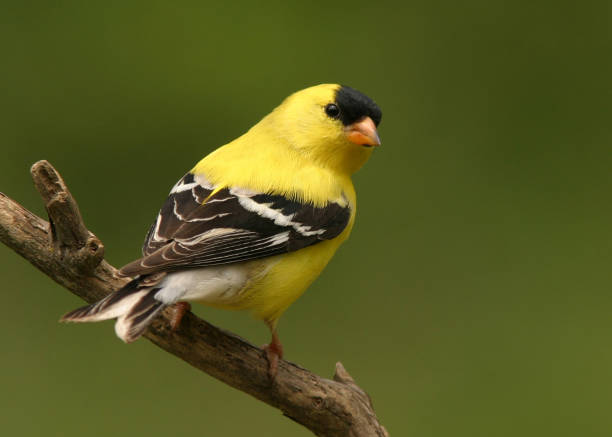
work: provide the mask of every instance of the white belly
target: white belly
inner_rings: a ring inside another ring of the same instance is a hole
[[[170,305],[180,300],[196,300],[204,303],[217,304],[229,303],[235,299],[245,287],[252,276],[252,269],[246,262],[237,264],[222,265],[169,273],[160,284],[161,289],[154,298]]]

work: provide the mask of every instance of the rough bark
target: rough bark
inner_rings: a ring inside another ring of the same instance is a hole
[[[145,336],[156,345],[204,372],[280,410],[287,416],[306,427],[318,436],[383,437],[389,435],[375,415],[370,398],[355,382],[339,361],[332,381],[323,378],[295,364],[280,360],[276,378],[273,382],[268,378],[266,356],[261,350],[235,335],[220,329],[189,313],[185,315],[178,330],[172,331],[169,326],[170,315],[167,309],[152,325]],[[87,302],[94,302],[125,284],[128,280],[120,276],[117,270],[104,260],[104,245],[85,227],[76,203],[58,172],[46,161],[39,161],[32,166],[31,171],[35,185],[42,197],[49,217],[48,222],[30,212],[0,192],[0,240],[51,278]]]

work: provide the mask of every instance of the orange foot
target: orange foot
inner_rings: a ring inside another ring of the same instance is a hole
[[[268,373],[272,381],[274,381],[277,373],[278,367],[278,362],[283,356],[283,347],[275,330],[272,333],[272,339],[270,343],[262,346],[262,349],[265,351],[268,362]]]
[[[187,312],[191,310],[191,305],[187,302],[178,302],[173,305],[173,312],[172,317],[170,321],[170,326],[172,331],[176,331],[180,325],[181,321],[183,317]]]

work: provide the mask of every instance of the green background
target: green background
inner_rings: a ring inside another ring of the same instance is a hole
[[[61,172],[78,201],[87,225],[105,242],[107,259],[117,267],[139,256],[140,243],[169,189],[200,157],[244,132],[291,92],[321,82],[349,84],[374,98],[384,111],[380,132],[383,144],[355,178],[360,205],[354,233],[318,281],[281,319],[280,332],[288,359],[328,377],[338,359],[371,395],[380,419],[393,436],[612,436],[612,243],[611,2],[495,1],[319,2],[230,2],[2,2],[0,14],[0,190],[39,214],[45,213],[27,172],[34,161],[47,158]],[[276,411],[194,369],[143,340],[126,347],[115,336],[111,322],[78,326],[57,324],[59,316],[82,303],[2,245],[0,252],[2,315],[0,319],[0,423],[3,435],[44,436],[172,435],[231,436],[304,436],[311,435]],[[208,320],[262,345],[269,339],[265,326],[244,314],[196,308]]]

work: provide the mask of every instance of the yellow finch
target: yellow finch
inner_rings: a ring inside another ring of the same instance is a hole
[[[324,84],[297,91],[243,135],[206,156],[174,186],[145,239],[143,257],[123,267],[120,273],[135,278],[124,287],[94,304],[77,309],[63,316],[62,321],[87,322],[116,318],[115,331],[124,342],[131,342],[141,336],[156,315],[166,306],[177,304],[176,324],[188,308],[186,301],[196,301],[211,306],[232,309],[247,309],[267,324],[272,333],[272,342],[265,347],[271,375],[275,374],[282,347],[275,330],[279,317],[305,290],[319,274],[351,231],[355,217],[356,197],[351,177],[368,159],[374,147],[380,144],[376,127],[381,120],[381,110],[370,98],[350,87],[333,84]]]

